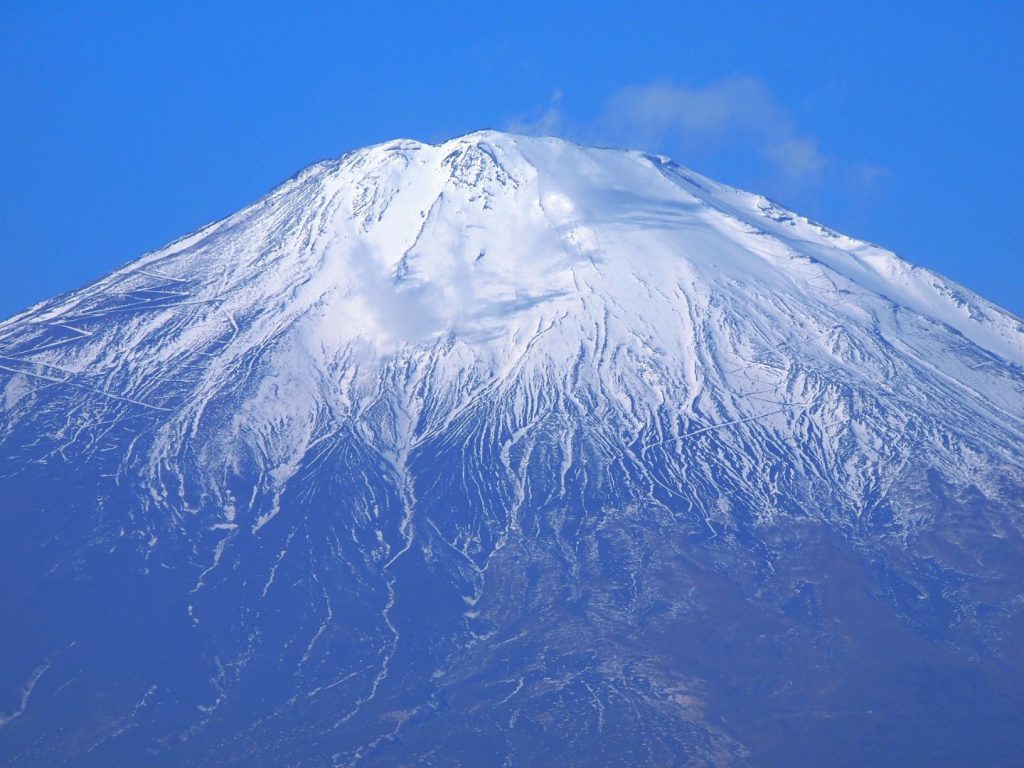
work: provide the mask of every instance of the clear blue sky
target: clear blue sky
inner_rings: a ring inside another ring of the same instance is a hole
[[[581,141],[630,145],[660,152],[711,176],[770,196],[841,231],[881,243],[913,262],[936,269],[1024,316],[1024,150],[1024,2],[643,3],[406,3],[397,5],[332,3],[55,3],[6,1],[0,14],[0,249],[0,317],[97,278],[120,264],[244,205],[312,161],[395,137],[439,140],[483,127],[559,133]]]

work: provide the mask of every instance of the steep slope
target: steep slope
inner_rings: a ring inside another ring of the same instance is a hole
[[[876,247],[832,232],[758,197],[711,182],[662,158],[484,131],[435,146],[400,140],[313,165],[249,208],[134,262],[87,288],[39,305],[0,326],[0,530],[3,627],[16,627],[0,665],[0,758],[9,765],[814,765],[827,744],[839,763],[1009,764],[1024,751],[1024,695],[1024,325],[969,291]]]

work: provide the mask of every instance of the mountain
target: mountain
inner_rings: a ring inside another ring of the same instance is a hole
[[[1024,742],[1024,322],[959,285],[745,192],[721,185],[661,157],[485,131],[436,145],[396,140],[311,166],[248,208],[139,259],[88,287],[40,304],[0,325],[0,762],[7,766],[581,766],[1020,765]]]

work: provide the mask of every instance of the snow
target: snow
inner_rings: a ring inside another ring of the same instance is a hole
[[[954,329],[981,348],[1017,365],[1024,362],[1021,322],[966,290],[872,245],[839,236],[776,207],[763,208],[763,199],[716,183],[684,169],[638,153],[583,148],[561,140],[530,138],[486,131],[432,146],[411,141],[389,142],[311,167],[254,205],[116,273],[59,304],[49,304],[18,323],[74,328],[69,344],[93,334],[86,321],[131,311],[133,318],[127,338],[167,364],[219,339],[218,357],[227,367],[295,324],[304,328],[306,342],[334,352],[359,339],[384,352],[452,335],[501,361],[518,357],[541,328],[568,312],[564,333],[549,334],[548,352],[574,354],[578,333],[608,312],[618,321],[618,334],[657,335],[668,350],[692,346],[681,303],[705,304],[714,297],[757,312],[779,313],[766,305],[776,296],[792,299],[845,324],[894,304]],[[852,307],[807,289],[813,280],[823,280],[849,295]],[[766,298],[752,301],[752,288]]]
[[[497,393],[513,392],[521,409],[519,431],[531,424],[540,382],[555,376],[566,399],[579,389],[598,391],[645,457],[654,449],[672,451],[721,427],[772,429],[788,440],[809,418],[825,429],[840,389],[852,386],[877,399],[916,397],[919,408],[951,398],[976,421],[977,440],[1012,453],[1022,434],[1024,337],[1020,319],[934,273],[908,264],[880,247],[841,235],[757,196],[715,182],[658,156],[579,146],[566,141],[483,131],[435,145],[406,140],[388,142],[311,166],[247,208],[149,255],[78,292],[45,304],[0,325],[0,370],[13,374],[3,386],[9,429],[30,413],[33,387],[71,386],[114,422],[125,408],[142,407],[159,427],[149,458],[150,497],[159,505],[194,494],[174,472],[185,445],[204,430],[202,460],[216,479],[256,462],[261,476],[259,497],[230,514],[258,534],[279,515],[282,495],[334,424],[353,423],[388,450],[396,474],[416,445],[451,428],[464,410]],[[382,422],[362,424],[380,396],[381,376],[408,401]],[[229,499],[219,480],[204,492]],[[410,547],[408,519],[397,552]],[[532,395],[516,383],[537,382]],[[424,406],[423,392],[442,404]]]

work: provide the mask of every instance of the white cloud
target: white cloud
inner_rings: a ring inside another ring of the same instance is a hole
[[[565,131],[564,118],[561,107],[562,93],[560,89],[556,89],[546,108],[538,114],[531,116],[519,116],[508,122],[506,129],[513,133],[537,136],[563,135]]]
[[[831,159],[820,150],[817,141],[800,133],[793,118],[762,82],[754,78],[729,78],[701,87],[665,84],[626,88],[613,95],[596,121],[595,129],[611,142],[647,148],[667,148],[682,152],[686,157],[704,158],[728,151],[750,152],[766,163],[790,185],[815,184],[831,163]]]
[[[594,119],[580,123],[570,122],[562,106],[562,92],[557,90],[545,108],[511,121],[507,127],[511,131],[533,135],[561,135],[585,143],[634,148],[668,154],[680,162],[711,171],[722,158],[734,160],[729,165],[746,169],[734,183],[746,183],[784,197],[795,196],[819,187],[825,179],[862,190],[888,175],[879,167],[844,162],[824,152],[816,138],[801,130],[792,114],[759,78],[733,77],[698,86],[661,83],[623,88],[610,96]]]
[[[793,137],[764,147],[765,155],[791,183],[818,181],[832,161],[820,151],[816,140],[805,137]]]

